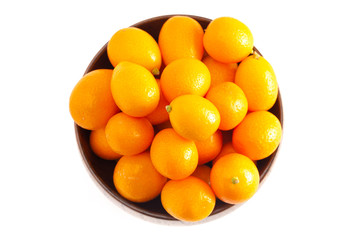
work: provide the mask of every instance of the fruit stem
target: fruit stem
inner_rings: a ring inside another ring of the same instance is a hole
[[[253,51],[253,56],[254,54],[255,59],[259,59],[261,56],[257,51]]]
[[[231,182],[234,184],[238,184],[239,182],[239,181],[238,177],[232,177]]]
[[[173,108],[169,105],[168,105],[165,107],[167,112],[170,113],[172,109]]]
[[[159,69],[157,68],[153,68],[155,69],[151,69],[153,70],[151,71],[154,76],[161,74],[160,73]]]

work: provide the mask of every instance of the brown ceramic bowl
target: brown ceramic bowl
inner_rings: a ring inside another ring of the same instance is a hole
[[[75,124],[75,129],[78,145],[84,162],[91,175],[106,192],[118,202],[138,212],[155,218],[167,220],[176,220],[165,211],[162,207],[160,197],[145,203],[134,203],[122,197],[116,190],[113,183],[113,171],[117,161],[109,161],[101,159],[94,154],[91,149],[89,143],[89,139],[90,131],[83,129]],[[137,27],[144,30],[153,36],[157,42],[160,30],[164,22],[174,15],[166,15],[148,19],[133,25],[133,27]],[[90,63],[85,72],[85,74],[96,69],[113,69],[107,55],[107,42],[96,55]],[[261,183],[266,177],[274,162],[279,147],[272,155],[265,159],[258,161],[257,165],[260,175]],[[279,93],[277,101],[270,111],[283,123],[283,114],[282,103],[280,94]],[[211,215],[215,215],[233,206],[234,205],[227,204],[217,199],[216,205]],[[187,15],[198,21],[205,30],[211,20],[203,17]]]

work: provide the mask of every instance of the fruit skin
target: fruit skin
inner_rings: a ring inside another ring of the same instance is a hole
[[[182,179],[187,177],[193,173],[197,166],[198,162],[198,154],[196,146],[194,142],[190,140],[184,138],[180,136],[171,128],[167,128],[159,132],[154,138],[150,150],[152,162],[157,171],[167,178],[172,179]]]
[[[222,147],[223,141],[223,139],[222,134],[220,130],[218,130],[208,138],[206,140],[200,141],[195,141],[195,142],[197,149],[199,158],[198,159],[199,165],[205,164],[206,163],[214,159],[220,152]]]
[[[210,88],[216,86],[221,83],[226,82],[233,82],[235,78],[235,74],[238,67],[237,63],[223,63],[219,62],[208,55],[203,58],[202,62],[206,65],[209,70],[211,77],[211,81]]]
[[[210,73],[208,69],[200,60],[194,59],[185,58],[183,59],[179,59],[174,61],[168,65],[166,67],[162,73],[160,81],[161,83],[161,88],[164,95],[168,102],[170,102],[175,98],[182,95],[188,94],[192,94],[201,96],[205,95],[210,87],[211,78],[210,77]]]
[[[118,159],[122,156],[121,155],[113,151],[109,145],[107,141],[105,132],[105,128],[104,127],[96,130],[92,130],[90,134],[90,145],[93,152],[98,156],[103,159],[108,160],[114,160]]]
[[[140,153],[144,151],[149,147],[152,142],[154,135],[154,130],[150,122],[145,118],[138,118],[132,117],[126,114],[121,112],[113,116],[108,122],[105,129],[106,138],[108,143],[113,151],[122,155],[132,155]]]
[[[210,175],[211,186],[214,192],[219,199],[227,203],[232,204],[236,204],[244,202],[251,198],[254,195],[258,188],[260,179],[259,172],[255,164],[247,157],[243,155],[236,153],[230,153],[220,158],[213,166]]]
[[[211,57],[220,62],[227,63],[236,63],[241,61],[248,56],[252,52],[253,48],[253,36],[251,32],[247,26],[238,20],[231,17],[221,17],[215,19],[208,24],[203,40],[204,47],[206,51]]]
[[[265,158],[269,156],[276,150],[279,145],[281,138],[282,134],[282,130],[281,125],[279,120],[276,116],[271,113],[267,111],[260,111],[248,113],[242,122],[234,129],[233,133],[232,142],[235,150],[240,153],[248,157],[253,160],[260,160]]]
[[[121,61],[128,61],[143,66],[151,72],[154,69],[160,69],[162,60],[160,51],[157,43],[151,35],[144,30],[133,27],[128,27],[118,31],[113,35],[108,43],[107,49],[107,53],[111,63],[115,68]]]
[[[202,180],[208,184],[210,185],[210,176],[211,168],[209,166],[205,165],[198,165],[196,169],[191,175],[192,176],[194,176]]]
[[[224,82],[210,89],[206,96],[206,98],[214,104],[218,110],[220,114],[221,120],[220,124],[219,129],[224,130],[230,130],[236,127],[243,119],[246,115],[248,110],[248,102],[243,91],[235,83],[229,82]]]
[[[241,62],[237,70],[235,78],[235,82],[244,92],[248,101],[249,111],[257,111],[268,110],[275,104],[278,94],[278,85],[275,74],[271,65],[264,58],[260,56],[256,53],[248,57]]]
[[[158,79],[156,79],[159,87],[160,93],[160,99],[158,104],[155,110],[151,113],[146,116],[146,118],[150,121],[152,125],[156,125],[160,124],[169,120],[169,116],[165,109],[165,107],[169,104],[161,91],[160,86],[160,80]]]
[[[214,165],[216,162],[217,161],[222,157],[230,153],[237,153],[233,146],[232,142],[228,142],[223,145],[221,150],[217,157],[213,160],[212,164]]]
[[[163,187],[167,180],[167,179],[156,171],[151,162],[150,156],[149,152],[144,152],[139,154],[131,156],[123,156],[117,163],[114,170],[113,177],[114,184],[118,192],[125,198],[131,201],[136,202],[146,202],[151,200],[158,196],[161,192]]]
[[[201,60],[204,53],[203,42],[203,38],[204,32],[201,26],[197,21],[192,18],[185,16],[175,16],[168,19],[163,25],[160,32],[159,37],[158,43],[160,48],[165,65],[167,65],[173,61],[182,58],[195,58]]]
[[[194,95],[183,95],[174,99],[170,104],[170,110],[169,115],[171,124],[173,128],[177,133],[183,137],[196,141],[204,141],[217,131],[220,123],[220,115],[216,107],[208,100],[200,96]]]
[[[110,86],[111,77],[113,71],[108,69],[98,69],[88,73],[81,78],[74,88],[70,96],[69,105],[70,114],[77,125],[88,130],[94,130],[105,126],[107,122],[113,115],[119,111],[119,110],[112,97]]]
[[[112,95],[118,107],[127,114],[134,117],[143,117],[153,112],[157,108],[160,97],[160,91],[156,80],[152,74],[145,68],[139,65],[129,62],[120,62],[114,69],[111,81],[111,89]]]
[[[171,180],[166,183],[162,190],[161,195],[161,201],[164,208],[167,212],[175,218],[183,221],[194,222],[199,221],[209,216],[213,210],[216,202],[215,196],[209,185],[200,179],[193,176],[190,176],[186,178],[181,180]]]

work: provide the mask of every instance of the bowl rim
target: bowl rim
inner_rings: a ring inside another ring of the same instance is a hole
[[[113,192],[108,186],[103,179],[96,174],[96,171],[92,165],[87,161],[87,157],[84,152],[80,137],[80,130],[85,130],[80,127],[74,122],[74,127],[78,146],[82,159],[82,161],[88,170],[88,172],[92,177],[97,182],[99,187],[105,191],[105,195],[110,196],[119,204],[121,204],[125,207],[129,208],[143,215],[147,216],[161,220],[172,221],[179,221],[168,214],[159,213],[152,213],[136,206],[130,203],[121,196]],[[279,88],[277,97],[279,117],[280,118],[276,117],[280,120],[282,128],[282,137],[279,145],[275,151],[268,157],[271,159],[268,164],[264,170],[261,174],[261,177],[258,190],[260,189],[262,185],[266,180],[271,171],[273,166],[276,161],[277,155],[281,146],[283,138],[283,124],[284,120],[282,99],[280,90]],[[130,26],[131,27],[138,27],[141,25],[149,23],[154,21],[165,20],[165,21],[174,16],[185,16],[193,18],[198,21],[202,21],[211,22],[212,20],[208,18],[203,17],[194,15],[182,14],[170,14],[168,15],[163,15],[150,18],[140,21]],[[108,42],[106,42],[100,50],[96,54],[90,62],[85,70],[84,75],[91,71],[94,65],[101,59],[103,54],[107,49]],[[234,205],[225,203],[225,205],[217,210],[214,210],[212,214],[208,217],[216,217],[227,210],[235,206],[239,206],[243,204],[236,204]],[[262,56],[263,56],[255,46],[254,45],[254,50],[258,52]]]

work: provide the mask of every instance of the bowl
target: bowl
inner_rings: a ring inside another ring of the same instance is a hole
[[[146,203],[138,203],[132,202],[122,197],[117,191],[113,183],[113,171],[117,161],[104,160],[95,155],[92,151],[89,142],[90,131],[82,128],[75,124],[75,130],[78,146],[83,160],[90,174],[107,194],[116,200],[116,202],[121,204],[137,212],[154,218],[166,220],[176,220],[164,210],[161,203],[160,196]],[[131,26],[145,30],[147,32],[157,41],[160,30],[164,22],[171,17],[176,15],[166,15],[152,18],[142,21]],[[107,42],[99,51],[92,60],[86,70],[84,74],[96,69],[113,69],[107,55]],[[266,178],[276,158],[279,147],[274,153],[265,159],[258,161],[257,166],[260,176],[260,187]],[[281,122],[283,127],[283,116],[282,101],[279,93],[275,104],[269,111],[275,115]],[[232,207],[233,205],[225,203],[217,199],[215,208],[214,209],[210,216],[213,216],[222,212]],[[212,19],[202,17],[189,15],[183,15],[191,17],[199,22],[204,30]],[[255,50],[259,52],[255,47]]]

